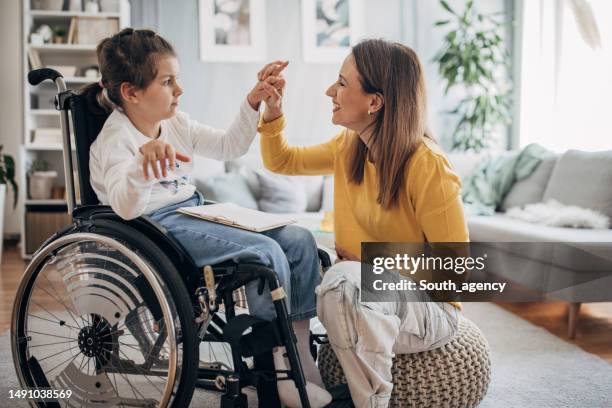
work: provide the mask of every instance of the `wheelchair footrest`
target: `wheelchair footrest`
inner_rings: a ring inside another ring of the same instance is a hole
[[[275,321],[269,322],[251,315],[243,314],[230,319],[224,328],[223,333],[224,340],[231,345],[232,349],[238,352],[244,357],[250,357],[270,351],[275,347],[281,345],[281,337],[276,326]],[[252,329],[251,333],[244,335],[243,334],[248,328]]]

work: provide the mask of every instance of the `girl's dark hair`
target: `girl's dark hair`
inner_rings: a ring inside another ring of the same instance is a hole
[[[426,130],[426,96],[425,81],[422,66],[415,52],[410,48],[401,44],[378,39],[371,39],[360,42],[351,50],[360,78],[363,91],[369,94],[380,94],[384,101],[382,108],[377,112],[375,121],[371,125],[371,140],[369,148],[358,136],[350,144],[350,158],[348,162],[349,181],[360,185],[363,179],[365,161],[368,156],[376,158],[375,166],[377,170],[379,185],[378,203],[388,209],[397,203],[400,190],[404,183],[405,170],[412,155],[424,138],[434,139]]]
[[[98,83],[88,84],[81,92],[91,98],[90,94],[94,93],[99,104],[106,110],[110,112],[116,107],[122,107],[123,103],[120,92],[121,83],[128,83],[139,89],[144,89],[153,81],[157,74],[157,60],[163,56],[176,56],[173,46],[166,40],[152,30],[144,29],[135,30],[131,28],[125,28],[118,33],[101,41],[98,45],[96,50],[103,88]]]

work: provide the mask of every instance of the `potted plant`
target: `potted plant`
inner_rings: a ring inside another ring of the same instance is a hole
[[[67,30],[65,26],[55,26],[53,29],[53,42],[57,44],[62,44],[66,42]]]
[[[464,11],[458,11],[451,8],[445,0],[440,0],[441,6],[450,14],[449,19],[437,21],[435,25],[441,27],[451,26],[444,38],[444,44],[433,60],[438,63],[439,73],[446,82],[445,95],[452,89],[460,88],[465,95],[449,113],[457,116],[458,121],[453,133],[453,149],[478,152],[490,146],[495,131],[510,123],[511,101],[510,80],[508,76],[510,65],[510,56],[505,47],[503,39],[500,34],[504,29],[503,21],[498,21],[497,17],[504,13],[481,14],[475,10],[473,0],[467,0]]]
[[[31,199],[50,199],[52,195],[52,189],[53,183],[57,175],[57,171],[50,171],[48,162],[41,160],[34,160],[30,166],[29,175],[29,194]]]
[[[10,183],[14,195],[13,204],[13,208],[16,207],[18,199],[18,186],[15,180],[15,162],[11,155],[2,155],[3,146],[0,144],[0,263],[1,263],[3,236],[3,223],[6,192],[6,185]]]

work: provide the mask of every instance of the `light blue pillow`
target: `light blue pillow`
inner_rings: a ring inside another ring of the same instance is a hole
[[[274,213],[301,213],[306,211],[308,201],[304,186],[294,177],[273,174],[265,170],[259,170],[255,172],[259,181],[261,189],[261,196],[258,202],[260,211]]]
[[[246,208],[254,209],[258,209],[257,203],[246,181],[243,176],[236,172],[231,172],[208,178],[200,184],[200,189],[206,199],[222,203],[229,202],[239,205]]]

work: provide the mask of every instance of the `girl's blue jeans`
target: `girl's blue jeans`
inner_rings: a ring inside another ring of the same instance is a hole
[[[213,265],[226,261],[259,263],[274,270],[287,295],[287,303],[292,321],[308,319],[316,315],[316,301],[315,288],[321,281],[317,248],[314,238],[307,229],[291,225],[261,233],[256,233],[195,218],[175,211],[180,207],[195,206],[205,204],[202,195],[196,192],[190,199],[158,210],[148,215],[154,220],[161,224],[172,236],[178,240],[194,260],[197,266]],[[257,293],[258,280],[247,283],[245,287],[250,314],[269,321],[277,317],[267,284],[262,296]]]

